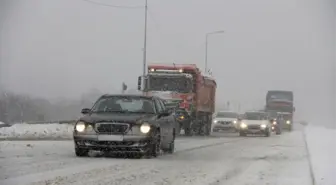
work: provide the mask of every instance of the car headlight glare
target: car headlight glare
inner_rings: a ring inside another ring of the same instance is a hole
[[[263,125],[262,123],[261,128],[266,128],[268,126],[264,124]]]
[[[150,125],[147,123],[145,123],[140,126],[140,130],[142,133],[147,134],[150,130]]]
[[[214,123],[217,123],[218,121],[219,120],[214,120]]]
[[[182,116],[179,117],[182,121],[184,118],[183,114]]]
[[[274,120],[273,125],[276,125],[278,123],[275,121]]]
[[[290,124],[291,123],[288,119],[286,122],[286,124]]]
[[[83,122],[78,122],[75,127],[76,131],[81,132],[83,132],[85,129],[85,123]]]
[[[248,126],[244,123],[241,123],[240,126],[242,128],[246,128]]]
[[[235,124],[238,122],[235,120],[232,122]]]

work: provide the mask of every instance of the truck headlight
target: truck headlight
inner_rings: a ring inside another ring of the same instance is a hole
[[[147,123],[143,123],[140,127],[140,131],[145,134],[147,134],[150,130],[150,125]]]
[[[235,124],[238,122],[235,120],[232,122]]]
[[[78,122],[75,127],[76,131],[81,132],[83,132],[85,129],[85,123],[83,122]]]
[[[262,124],[261,127],[263,129],[265,129],[267,126],[268,125]]]
[[[240,126],[242,128],[246,128],[248,126],[244,123],[241,123]]]
[[[290,124],[291,123],[288,119],[286,122],[286,124]]]
[[[274,120],[273,125],[276,125],[278,123],[275,121]]]

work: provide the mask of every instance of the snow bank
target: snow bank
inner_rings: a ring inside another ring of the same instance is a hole
[[[60,124],[56,123],[52,124],[27,124],[21,123],[23,124],[16,124],[10,127],[6,127],[0,128],[0,140],[4,140],[9,139],[7,140],[16,139],[71,139],[72,135],[73,125],[69,124]]]
[[[322,127],[309,126],[305,128],[305,135],[312,165],[313,172],[315,179],[316,185],[336,185],[336,174],[335,176],[336,168],[336,159],[335,161],[336,153],[336,130],[332,129],[329,129]]]

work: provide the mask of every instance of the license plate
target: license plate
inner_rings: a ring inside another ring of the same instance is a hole
[[[98,140],[101,141],[123,141],[123,137],[124,138],[122,135],[98,135]]]
[[[258,129],[251,129],[251,132],[256,133],[261,131]]]

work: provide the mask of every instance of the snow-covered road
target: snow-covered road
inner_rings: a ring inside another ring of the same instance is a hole
[[[232,134],[219,134],[215,137],[205,138],[192,138],[180,137],[176,142],[176,153],[169,155],[164,155],[154,159],[123,159],[104,157],[76,158],[74,154],[72,141],[0,141],[0,162],[1,166],[0,185],[23,185],[27,184],[42,185],[62,184],[85,185],[165,185],[171,184],[176,185],[182,184],[199,185],[220,185],[224,184],[231,185],[310,185],[309,166],[303,136],[301,130],[279,136],[273,135],[269,138],[263,137],[250,137],[242,138]]]

